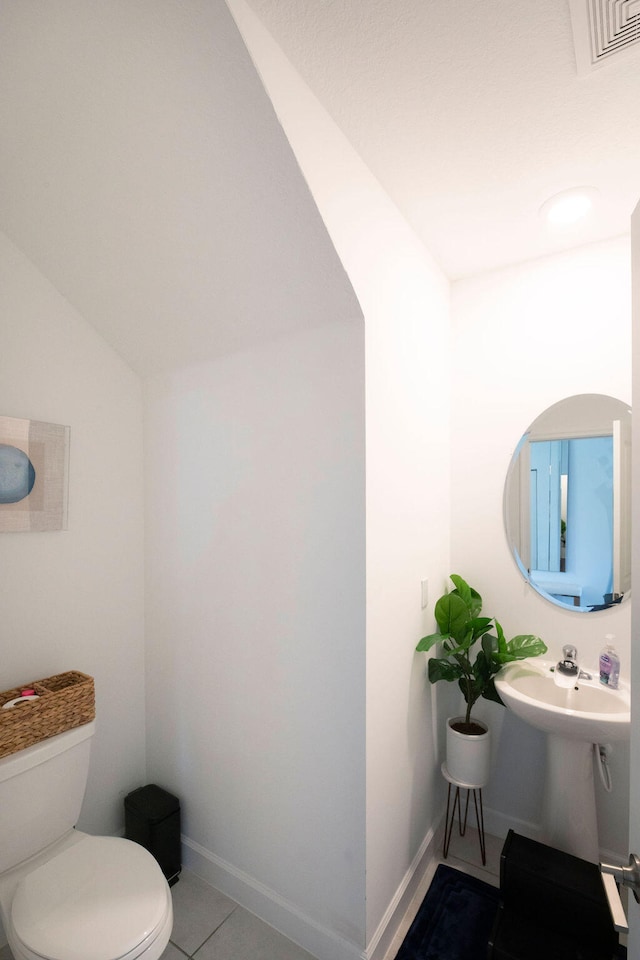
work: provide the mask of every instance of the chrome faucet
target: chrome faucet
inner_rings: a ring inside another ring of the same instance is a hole
[[[577,648],[572,645],[565,645],[562,652],[563,658],[556,666],[554,673],[554,679],[557,685],[569,687],[575,684],[578,680],[582,679],[591,680],[593,676],[579,668],[577,657]]]

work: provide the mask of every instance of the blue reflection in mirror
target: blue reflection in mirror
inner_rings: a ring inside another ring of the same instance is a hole
[[[606,436],[532,442],[530,451],[531,473],[531,577],[535,584],[548,593],[559,603],[592,606],[605,603],[613,588],[613,437]],[[562,477],[566,479],[566,502],[563,510]],[[553,574],[563,574],[555,579]]]
[[[629,598],[631,589],[631,408],[622,401],[599,394],[584,394],[563,399],[542,412],[519,440],[507,474],[504,497],[504,519],[508,543],[520,573],[540,596],[555,604],[580,613],[604,610]]]
[[[29,458],[25,452],[11,445],[5,444],[0,444],[0,504],[7,504],[19,502],[29,495],[35,483],[35,470]]]

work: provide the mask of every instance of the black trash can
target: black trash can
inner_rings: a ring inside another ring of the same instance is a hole
[[[132,791],[125,798],[125,836],[146,848],[157,860],[168,882],[171,886],[178,880],[181,869],[180,826],[180,804],[178,798],[153,783]]]

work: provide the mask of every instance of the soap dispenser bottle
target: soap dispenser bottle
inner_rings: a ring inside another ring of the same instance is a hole
[[[600,682],[616,690],[619,684],[620,660],[613,643],[615,639],[614,635],[608,634],[606,637],[606,644],[600,655],[599,662],[599,676]]]

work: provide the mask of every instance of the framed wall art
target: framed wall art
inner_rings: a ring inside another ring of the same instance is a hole
[[[0,532],[55,531],[67,529],[68,501],[69,427],[56,424],[0,416]]]

